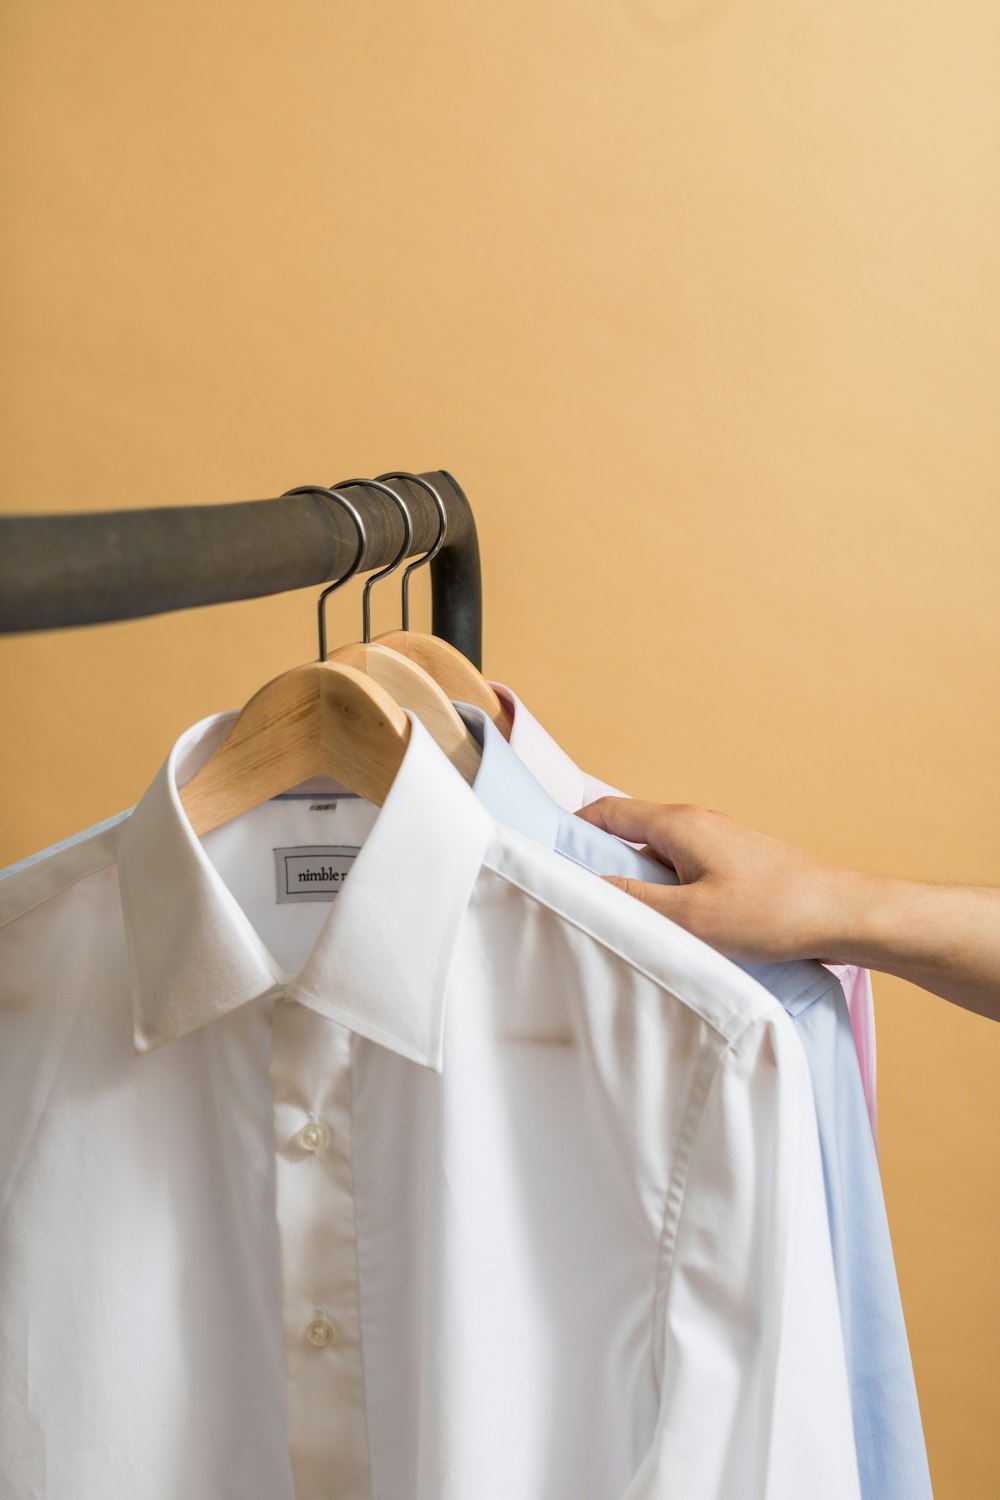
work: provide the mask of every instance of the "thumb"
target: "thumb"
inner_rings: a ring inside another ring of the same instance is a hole
[[[600,797],[577,811],[575,815],[582,820],[630,842],[648,841],[651,828],[664,820],[664,815],[672,811],[669,807],[638,799],[610,796]]]

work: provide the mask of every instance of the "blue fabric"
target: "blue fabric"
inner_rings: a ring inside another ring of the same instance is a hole
[[[796,1027],[812,1078],[833,1253],[852,1402],[853,1420],[863,1500],[930,1500],[932,1489],[878,1166],[846,1001],[838,979],[817,962],[739,964],[781,1002]],[[457,706],[484,751],[473,789],[493,817],[595,873],[676,885],[676,873],[558,806],[542,788],[486,716],[476,708],[458,702]]]

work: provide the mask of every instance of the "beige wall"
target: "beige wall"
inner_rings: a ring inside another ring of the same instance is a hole
[[[488,669],[512,683],[588,768],[642,795],[704,802],[843,860],[929,879],[1000,882],[999,651],[1000,10],[992,0],[770,0],[535,0],[417,5],[361,0],[136,5],[125,0],[8,0],[0,14],[4,507],[40,510],[233,500],[394,466],[451,468],[477,508],[485,561]],[[999,1029],[896,981],[877,981],[884,1174],[938,1500],[994,1500],[1000,1486],[996,1392]],[[312,652],[311,594],[3,644],[2,864],[131,803],[181,727],[211,710],[238,705],[260,681]],[[342,638],[358,634],[355,599],[332,613]]]

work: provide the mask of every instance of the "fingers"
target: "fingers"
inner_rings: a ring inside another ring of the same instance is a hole
[[[687,804],[662,804],[634,799],[605,796],[579,810],[577,816],[629,842],[642,845],[642,853],[652,856],[677,873],[683,884],[698,878],[707,864],[707,852],[714,837],[717,815]]]
[[[604,796],[582,808],[576,815],[588,822],[630,842],[651,842],[649,835],[654,826],[658,829],[668,823],[671,815],[684,811],[681,805],[667,805],[631,798]]]
[[[609,876],[601,876],[604,881],[663,915],[683,925],[684,888],[675,886],[665,886],[655,883],[639,881],[629,877]]]
[[[613,885],[660,915],[726,954],[735,955],[737,945],[730,949],[727,944],[734,941],[733,936],[720,929],[718,921],[713,917],[711,902],[707,903],[694,886],[666,886],[653,882],[644,882],[627,877],[603,876],[605,883]]]
[[[651,888],[647,883],[638,881],[628,877],[608,876],[600,877],[607,883],[614,886],[628,895],[639,900],[644,900],[644,893]]]

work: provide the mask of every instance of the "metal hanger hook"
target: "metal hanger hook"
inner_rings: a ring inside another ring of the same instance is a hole
[[[348,582],[358,572],[367,544],[367,537],[362,516],[352,502],[332,488],[316,485],[302,485],[286,491],[281,498],[304,493],[320,494],[339,503],[348,514],[354,524],[358,539],[358,547],[350,568],[321,592],[317,601],[319,661],[324,663],[327,658],[326,601],[330,595]]]
[[[357,486],[377,489],[389,496],[398,509],[403,519],[404,529],[404,541],[401,549],[395,558],[385,567],[370,576],[364,586],[362,597],[363,643],[367,645],[371,643],[371,612],[370,597],[373,586],[396,571],[408,553],[413,533],[412,519],[408,509],[401,497],[387,485],[378,480],[359,478],[338,482],[336,491]]]
[[[438,513],[440,525],[436,539],[431,549],[405,569],[402,579],[402,630],[406,632],[410,630],[409,617],[409,584],[412,573],[430,563],[440,550],[446,535],[448,519],[446,507],[438,491],[422,476],[406,471],[392,471],[378,476],[379,482],[394,479],[404,479],[421,487],[431,495]]]

